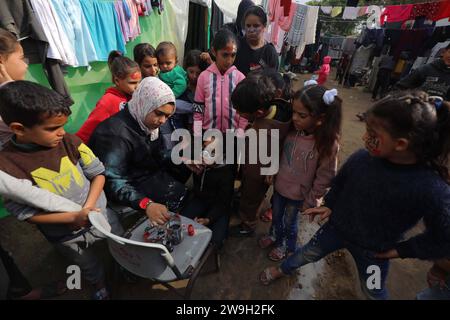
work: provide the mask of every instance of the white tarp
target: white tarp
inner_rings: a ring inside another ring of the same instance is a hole
[[[214,0],[216,4],[222,12],[223,13],[225,17],[230,18],[234,20],[236,19],[238,8],[240,1],[241,0]],[[262,3],[262,0],[253,0],[254,3],[258,5]]]

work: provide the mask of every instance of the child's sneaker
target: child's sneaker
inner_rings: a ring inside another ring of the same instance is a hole
[[[286,256],[286,249],[283,247],[277,247],[275,248],[269,252],[268,257],[271,260],[277,262],[283,260]]]
[[[93,300],[108,300],[110,299],[110,295],[107,289],[105,288],[101,288],[101,289],[95,292],[93,296]]]

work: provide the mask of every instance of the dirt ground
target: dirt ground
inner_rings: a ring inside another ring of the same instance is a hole
[[[276,282],[269,286],[258,284],[257,275],[263,268],[275,264],[267,259],[267,250],[259,249],[256,240],[269,229],[269,223],[260,222],[255,237],[247,238],[229,238],[220,254],[221,260],[220,272],[200,276],[192,294],[192,299],[215,299],[219,300],[240,299],[364,299],[359,288],[359,281],[353,260],[345,250],[331,254],[323,260],[301,269],[296,276],[287,277]],[[35,227],[26,223],[20,223],[11,217],[0,220],[0,239],[5,248],[13,251],[16,261],[33,285],[41,285],[54,280],[63,279],[67,276],[65,272],[68,262],[63,260],[47,242]],[[326,84],[330,87],[336,87],[344,101],[343,109],[344,117],[342,144],[340,155],[340,164],[356,150],[362,147],[361,137],[364,130],[364,124],[356,119],[355,113],[366,110],[370,105],[370,94],[363,91],[362,87],[348,89],[336,84],[332,79]],[[407,259],[403,260],[397,259],[392,262],[387,284],[392,299],[414,299],[417,292],[426,287],[426,272],[430,266],[429,262]],[[141,280],[133,284],[121,284],[113,294],[116,299],[178,299],[174,293],[159,285],[153,285],[150,281]],[[308,240],[319,226],[301,220],[299,237],[302,243]],[[83,283],[82,290],[71,290],[60,299],[90,299],[90,288]],[[112,258],[107,254],[106,245],[102,242],[98,249],[111,275]],[[295,83],[296,88],[300,87],[305,79],[309,79],[311,75],[299,75],[299,79]],[[173,284],[181,290],[186,284],[186,280]],[[418,232],[419,226],[412,233]],[[238,222],[233,219],[232,223]]]

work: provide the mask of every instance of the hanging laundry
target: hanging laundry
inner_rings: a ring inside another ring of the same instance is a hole
[[[290,30],[293,19],[298,6],[296,3],[292,2],[290,8],[290,12],[288,17],[281,16],[279,20],[279,25],[281,29],[287,32]]]
[[[344,13],[342,18],[348,20],[354,20],[356,19],[358,14],[359,8],[355,7],[345,7]]]
[[[290,15],[291,5],[292,1],[290,0],[281,0],[281,5],[283,8],[283,14],[286,18],[287,17]]]
[[[124,43],[128,42],[131,38],[130,31],[130,27],[128,22],[131,17],[131,13],[129,10],[128,6],[125,1],[121,0],[114,2],[114,9],[115,9],[119,24],[120,29],[123,37]],[[127,14],[125,8],[125,7],[128,8],[129,18],[127,18]]]
[[[440,2],[439,3],[439,7],[438,12],[435,16],[436,21],[441,20],[447,18],[447,21],[450,16],[450,1],[442,1]]]
[[[308,7],[305,5],[298,5],[297,10],[294,17],[292,22],[290,31],[289,31],[287,39],[288,43],[292,46],[298,46],[300,43],[303,37],[304,31],[304,24],[307,11]]]
[[[76,66],[89,66],[89,62],[98,61],[98,59],[92,39],[85,19],[82,13],[79,1],[74,0],[51,0],[56,13],[60,18],[65,31],[75,51],[75,55],[78,63]]]
[[[49,43],[49,48],[46,56],[53,59],[59,60],[64,64],[74,66],[78,65],[78,63],[75,55],[75,51],[67,36],[64,32],[64,29],[62,24],[55,12],[54,8],[50,2],[43,0],[31,0],[31,4],[38,19],[42,26]]]
[[[385,22],[389,23],[394,22],[402,22],[408,20],[411,15],[411,12],[413,8],[413,7],[412,3],[408,5],[401,5],[387,6],[381,15],[381,20],[382,24]]]
[[[126,0],[119,0],[115,2],[122,2],[123,10],[127,21],[129,21],[132,17],[131,10]]]
[[[65,97],[67,101],[73,103],[68,90],[60,65],[57,60],[53,59],[47,58],[47,52],[49,44],[43,29],[34,12],[29,1],[0,1],[0,26],[14,34],[21,42],[24,52],[25,58],[26,56],[32,64],[42,63],[50,85],[53,89]]]
[[[130,9],[131,15],[131,17],[129,21],[128,20],[129,25],[129,29],[130,35],[129,33],[130,39],[128,40],[134,40],[141,32],[139,21],[139,17],[138,13],[137,4],[134,0],[123,0],[126,1]]]
[[[321,6],[320,8],[323,13],[327,15],[330,15],[332,11],[332,7],[330,6]]]
[[[367,8],[369,7],[365,6],[361,6],[363,7],[358,7],[358,17],[362,16],[367,15]]]
[[[336,17],[341,14],[342,10],[342,7],[333,7],[331,14],[331,17]]]
[[[303,52],[306,45],[315,43],[316,31],[318,16],[319,7],[309,6],[307,8],[306,16],[304,22],[304,28],[302,36],[302,40],[298,46],[296,50],[296,58],[299,59]]]
[[[108,2],[97,0],[79,0],[81,7],[89,28],[94,45],[96,48],[97,56],[100,61],[107,61],[109,52],[113,50],[118,50],[126,54],[126,50],[118,19],[113,2]]]
[[[449,26],[450,24],[450,19],[448,18],[445,18],[441,19],[437,21],[436,22],[435,27],[442,27]]]
[[[430,20],[436,21],[438,16],[439,16],[440,3],[438,2],[433,2],[429,3],[426,3],[414,4],[412,9],[411,12],[409,19],[416,19],[417,17],[421,17],[423,16]]]

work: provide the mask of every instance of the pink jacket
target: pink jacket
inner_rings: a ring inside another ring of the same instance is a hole
[[[323,85],[325,83],[330,72],[330,67],[331,57],[329,56],[325,56],[323,59],[323,63],[318,73],[319,76],[317,81],[319,85]]]
[[[198,79],[195,94],[193,109],[194,129],[194,135],[202,135],[202,130],[213,129],[217,129],[224,133],[229,129],[235,129],[240,128],[244,130],[247,125],[247,120],[239,116],[231,103],[231,95],[237,84],[246,77],[234,66],[230,68],[222,75],[214,62],[204,71],[200,75]]]
[[[297,130],[289,133],[284,142],[279,171],[275,179],[275,190],[283,196],[292,200],[304,200],[308,207],[315,207],[320,205],[322,197],[324,196],[330,186],[332,178],[336,175],[337,169],[337,154],[340,147],[336,141],[331,157],[323,159],[319,159],[318,151],[315,147],[315,139],[313,135],[301,136]]]

